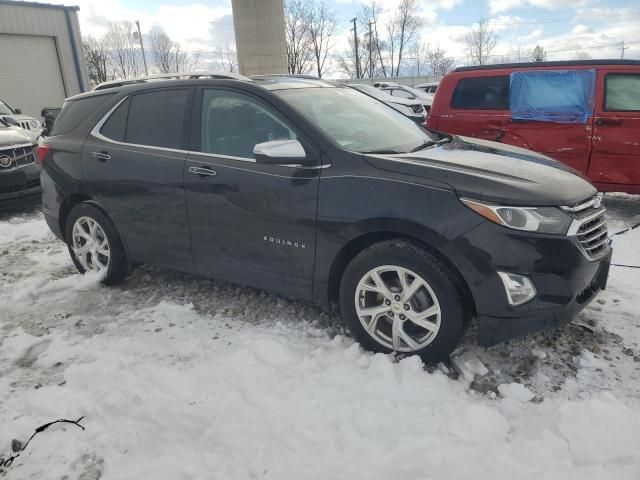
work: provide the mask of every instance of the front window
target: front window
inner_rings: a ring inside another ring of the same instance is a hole
[[[306,88],[302,89],[283,90],[275,92],[327,134],[338,144],[346,149],[361,153],[402,153],[410,151],[436,139],[430,136],[428,132],[394,109],[375,99],[352,89],[344,88]]]
[[[13,115],[14,113],[10,107],[5,103],[1,100],[0,101],[0,115]]]

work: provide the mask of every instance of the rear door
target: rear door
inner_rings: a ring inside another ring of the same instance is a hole
[[[248,93],[229,89],[204,87],[198,90],[194,112],[192,139],[193,150],[189,155],[185,166],[184,181],[187,198],[193,256],[197,270],[202,274],[302,298],[310,298],[315,254],[315,237],[319,168],[258,164],[253,157],[253,148],[258,143],[281,139],[296,139],[301,141],[309,157],[319,159],[312,146],[286,117],[266,102]]]
[[[83,149],[83,173],[87,189],[107,210],[117,227],[134,262],[155,264],[192,271],[192,264],[183,180],[183,173],[187,152],[186,148],[188,127],[186,113],[192,93],[190,88],[174,88],[140,92],[124,98],[89,135]]]
[[[640,71],[636,69],[608,71],[604,69],[598,73],[598,91],[591,162],[588,173],[591,180],[597,183],[600,188],[607,190],[631,190],[629,186],[635,187],[635,192],[640,192]]]
[[[443,114],[438,117],[437,129],[446,132],[499,142],[503,140],[510,119],[509,104],[509,75],[499,75],[497,76],[487,76],[465,77],[460,78],[454,88],[447,114]]]

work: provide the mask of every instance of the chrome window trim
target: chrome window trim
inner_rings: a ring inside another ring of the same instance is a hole
[[[257,163],[255,159],[245,157],[241,157],[190,150],[179,149],[123,142],[111,139],[103,135],[100,130],[119,106],[132,96],[128,95],[123,98],[106,113],[94,127],[91,131],[90,135],[105,142],[127,147],[133,147],[153,150],[157,150],[175,153],[183,153],[187,155],[201,155],[214,158],[220,158],[245,162],[250,163]],[[331,163],[311,166],[295,165],[276,165],[282,167],[305,169],[322,169],[330,167]]]

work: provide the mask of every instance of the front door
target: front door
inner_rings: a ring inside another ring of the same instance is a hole
[[[192,89],[165,89],[139,93],[123,99],[103,124],[99,124],[88,137],[83,149],[83,173],[88,189],[96,194],[96,199],[109,213],[122,237],[131,260],[140,263],[149,263],[191,271],[192,266],[185,198],[182,182],[186,151],[186,134],[185,113]]]
[[[184,181],[187,198],[192,248],[196,269],[203,274],[256,287],[289,294],[302,298],[309,298],[311,294],[315,252],[315,234],[319,168],[309,168],[259,164],[254,161],[253,148],[257,143],[280,139],[298,139],[303,144],[308,155],[313,156],[312,147],[285,117],[265,102],[249,94],[220,88],[201,88],[196,98],[193,145],[185,166]]]
[[[589,171],[589,177],[601,189],[611,191],[619,190],[640,193],[640,74],[637,70],[617,70],[613,72],[600,71],[599,73],[592,155]]]

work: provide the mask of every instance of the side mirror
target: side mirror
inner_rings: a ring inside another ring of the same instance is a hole
[[[15,108],[14,110],[15,114],[22,114],[22,112],[20,108]]]
[[[301,165],[308,164],[307,155],[301,143],[296,140],[274,140],[256,144],[254,147],[253,152],[257,163],[279,165]]]

